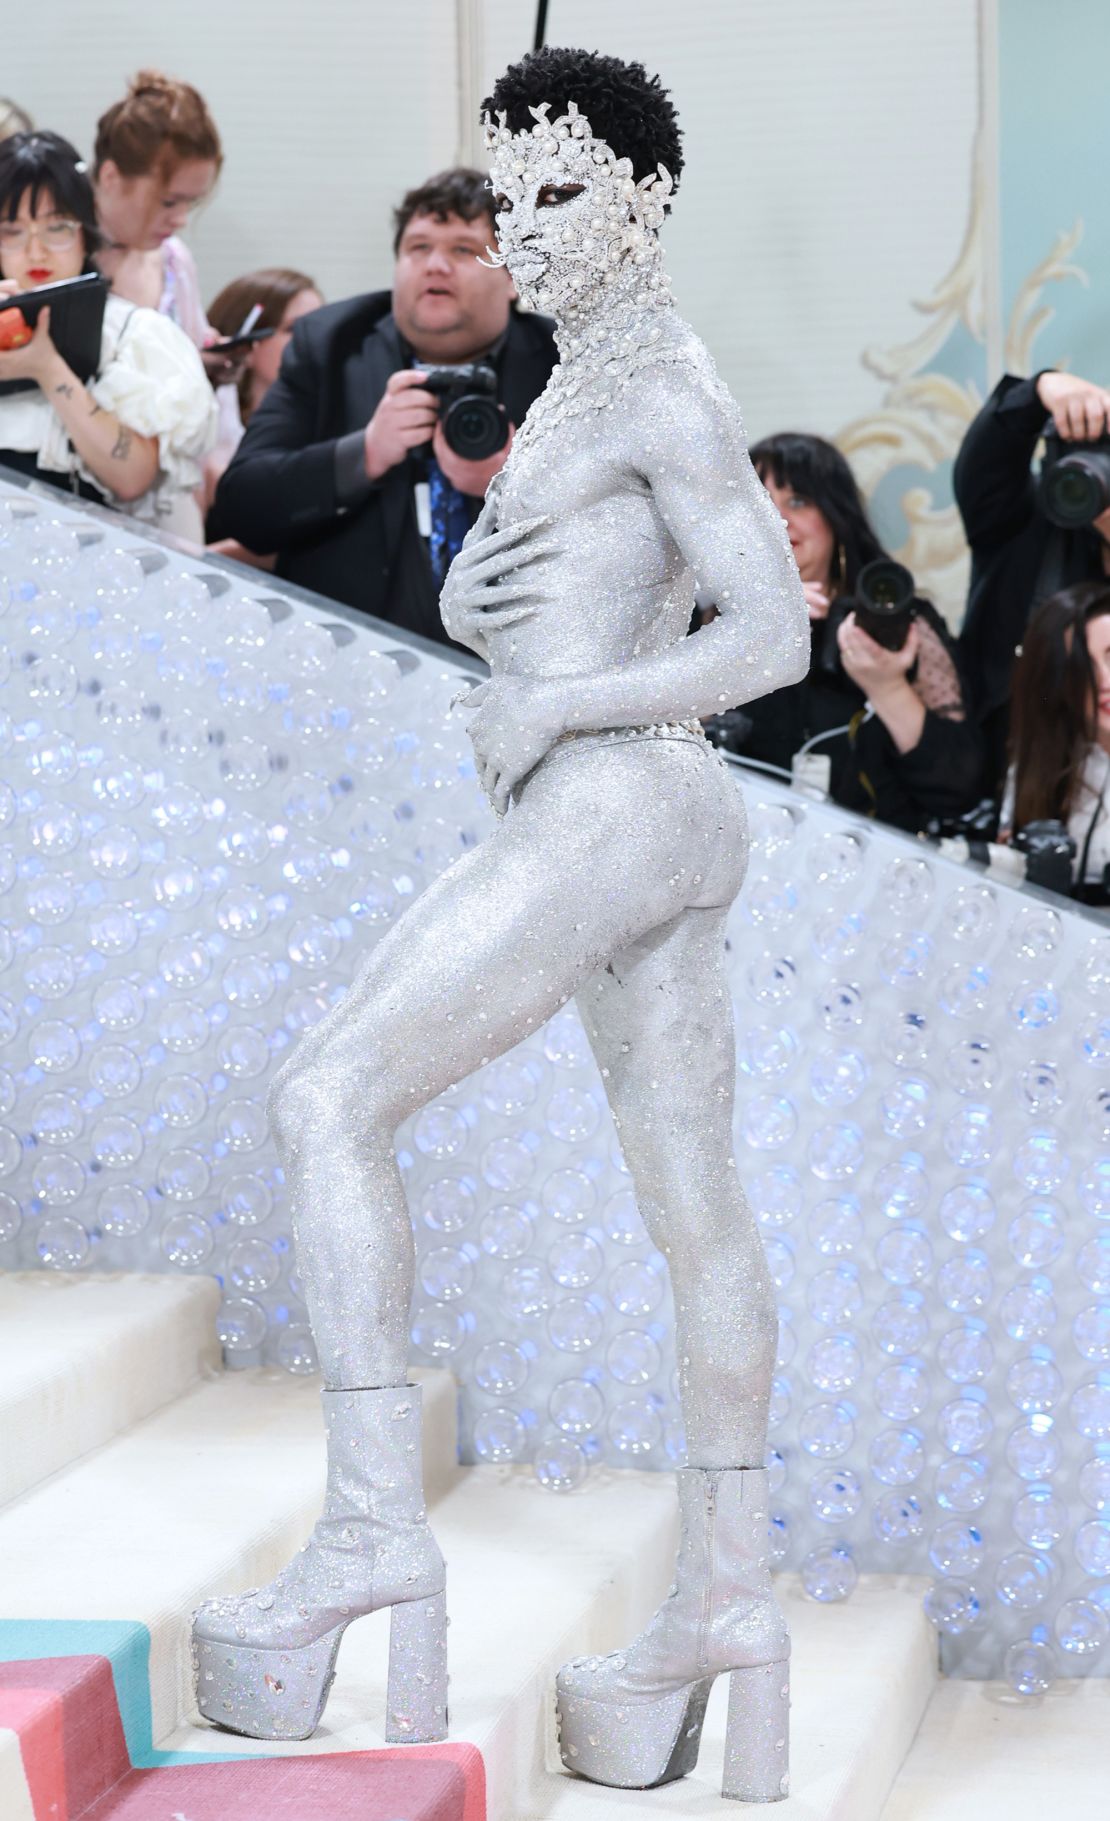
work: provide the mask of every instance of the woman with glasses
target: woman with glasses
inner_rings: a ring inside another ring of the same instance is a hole
[[[203,459],[216,438],[216,405],[196,350],[179,328],[155,312],[110,295],[105,301],[99,368],[85,383],[72,370],[51,337],[49,308],[42,309],[30,340],[19,321],[0,323],[0,382],[19,382],[19,387],[0,391],[0,464],[62,486],[184,535],[200,539],[200,518],[194,495]],[[0,310],[10,297],[91,272],[100,240],[91,182],[75,148],[54,132],[32,132],[0,141]]]

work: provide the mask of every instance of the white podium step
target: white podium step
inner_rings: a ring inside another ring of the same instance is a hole
[[[195,1384],[200,1374],[218,1371],[221,1357],[213,1326],[221,1295],[214,1278],[133,1274],[61,1274],[41,1270],[0,1275],[0,1506],[163,1406]]]
[[[1042,1821],[1057,1815],[1069,1821],[1103,1821],[1110,1808],[1110,1679],[1098,1676],[1055,1683],[1046,1696],[1029,1699],[1018,1696],[1004,1684],[954,1680],[940,1682],[882,1815],[882,1821]]]

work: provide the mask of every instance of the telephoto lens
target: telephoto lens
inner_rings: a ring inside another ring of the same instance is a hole
[[[433,368],[422,375],[421,385],[439,399],[440,416],[446,441],[453,452],[463,459],[478,461],[485,460],[505,446],[509,433],[506,412],[496,399],[497,379],[495,370],[484,362],[452,368]]]
[[[1039,478],[1038,495],[1042,509],[1052,523],[1064,529],[1080,529],[1088,525],[1110,507],[1110,438],[1086,444],[1065,443],[1052,427],[1045,434],[1045,453]]]
[[[911,572],[903,565],[890,558],[880,557],[866,564],[858,574],[855,591],[854,610],[856,622],[879,644],[892,651],[901,650],[905,644],[914,614],[915,583]]]

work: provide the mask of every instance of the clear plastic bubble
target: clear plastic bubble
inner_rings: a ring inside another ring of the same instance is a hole
[[[798,1040],[792,1031],[784,1027],[756,1025],[743,1032],[738,1048],[738,1059],[745,1072],[757,1078],[772,1079],[789,1071],[797,1058],[800,1048]]]
[[[1066,1220],[1065,1211],[1059,1203],[1042,1196],[1031,1198],[1024,1202],[1008,1228],[1007,1237],[1010,1253],[1016,1263],[1024,1268],[1041,1271],[1054,1262],[1063,1249]]]
[[[768,1269],[772,1282],[777,1290],[784,1290],[792,1279],[795,1271],[795,1262],[793,1249],[788,1239],[770,1236],[765,1239],[764,1248]]]
[[[509,1408],[500,1407],[484,1412],[478,1416],[473,1426],[473,1441],[474,1453],[479,1460],[492,1463],[506,1463],[520,1458],[526,1446],[526,1430],[518,1415]]]
[[[493,1139],[482,1151],[480,1162],[482,1176],[488,1186],[501,1193],[514,1193],[530,1182],[536,1168],[536,1156],[521,1138],[506,1136]],[[465,1143],[466,1127],[459,1120],[461,1131],[456,1149],[461,1149]]]
[[[570,1070],[588,1066],[592,1058],[588,1040],[576,1016],[570,1012],[564,1012],[555,1016],[546,1027],[543,1046],[544,1055],[557,1067]]]
[[[81,1222],[71,1216],[52,1215],[42,1219],[37,1226],[35,1249],[40,1263],[48,1268],[64,1271],[78,1270],[90,1259],[91,1251],[89,1235]]]
[[[216,1055],[219,1066],[236,1080],[243,1081],[255,1079],[267,1069],[271,1060],[270,1046],[262,1032],[250,1025],[237,1025],[221,1033],[216,1046]],[[163,1033],[163,1042],[167,1040]]]
[[[822,1402],[808,1406],[799,1417],[798,1439],[805,1452],[814,1458],[822,1460],[838,1459],[851,1447],[855,1437],[855,1428],[851,1412],[845,1405],[831,1402]]]
[[[867,929],[867,918],[857,911],[843,912],[833,909],[819,916],[813,925],[811,936],[812,946],[818,957],[831,967],[835,967],[859,954],[863,947]]]
[[[163,1154],[159,1161],[157,1171],[157,1184],[163,1195],[173,1201],[194,1202],[200,1199],[208,1188],[210,1177],[209,1165],[201,1153],[189,1147],[182,1147]]]
[[[217,1333],[223,1347],[230,1353],[250,1351],[259,1348],[266,1337],[267,1319],[265,1308],[249,1297],[236,1296],[225,1299],[217,1319]]]
[[[590,1177],[582,1170],[570,1167],[554,1171],[546,1180],[541,1191],[541,1198],[544,1208],[555,1219],[568,1225],[583,1220],[593,1209],[596,1203],[596,1191]],[[622,1196],[630,1203],[636,1226],[640,1225],[633,1197],[629,1191],[621,1191]],[[606,1214],[606,1229],[612,1237],[618,1237],[608,1226],[608,1208]]]
[[[271,1245],[260,1239],[238,1240],[230,1249],[227,1259],[227,1269],[230,1282],[235,1290],[253,1295],[263,1292],[277,1283],[281,1273],[281,1261]]]
[[[434,1102],[418,1115],[413,1126],[413,1141],[422,1154],[435,1158],[453,1157],[464,1148],[467,1140],[467,1128],[463,1118],[456,1108],[442,1102]]]
[[[916,1431],[908,1429],[888,1429],[879,1433],[872,1442],[869,1453],[870,1468],[874,1477],[887,1486],[900,1487],[915,1483],[925,1467],[925,1451],[921,1436]]]
[[[100,1168],[110,1170],[132,1168],[142,1154],[144,1147],[142,1132],[136,1123],[121,1113],[110,1112],[99,1118],[92,1129],[89,1139],[91,1154]]]
[[[139,927],[134,914],[128,906],[109,904],[100,907],[90,916],[87,929],[90,946],[106,958],[112,958],[129,953],[135,948],[139,939]]]
[[[967,1583],[956,1578],[944,1578],[934,1583],[925,1594],[923,1605],[926,1616],[939,1632],[952,1636],[962,1635],[974,1627],[980,1620],[980,1604],[974,1589]]]
[[[801,1211],[803,1200],[801,1180],[791,1165],[776,1165],[751,1179],[748,1184],[749,1201],[761,1225],[770,1229],[778,1229],[791,1223]]]
[[[920,1218],[928,1207],[930,1191],[929,1181],[920,1158],[916,1153],[906,1153],[898,1160],[880,1169],[874,1180],[874,1196],[876,1205],[889,1219]]]
[[[937,1421],[940,1438],[945,1448],[955,1455],[967,1455],[976,1453],[988,1445],[994,1426],[993,1419],[985,1402],[974,1396],[968,1396],[951,1401],[940,1410]]]
[[[1045,1487],[1036,1485],[1017,1500],[1012,1513],[1012,1523],[1015,1534],[1033,1549],[1048,1550],[1065,1535],[1068,1527],[1068,1513],[1066,1503]]]
[[[208,1222],[200,1215],[181,1212],[171,1216],[164,1222],[159,1237],[161,1251],[170,1264],[181,1269],[197,1269],[207,1262],[214,1248],[214,1238]]]
[[[902,1546],[920,1538],[924,1532],[924,1518],[920,1504],[914,1496],[897,1491],[891,1491],[881,1495],[872,1506],[872,1531],[880,1542],[892,1547]]]
[[[1091,1601],[1080,1598],[1065,1601],[1055,1616],[1054,1629],[1057,1641],[1062,1649],[1074,1660],[1092,1658],[1103,1649],[1110,1635],[1110,1619],[1102,1608]]]
[[[80,1058],[82,1046],[76,1031],[65,1021],[48,1019],[41,1022],[31,1031],[29,1039],[29,1052],[32,1062],[49,1075],[63,1074],[75,1067]]]
[[[992,1114],[987,1106],[970,1102],[951,1115],[944,1127],[944,1145],[949,1156],[960,1168],[978,1168],[988,1163],[993,1156],[995,1140]]]
[[[314,1340],[309,1326],[304,1323],[292,1323],[280,1330],[275,1349],[278,1363],[284,1370],[295,1376],[310,1376],[318,1370],[318,1359]]]
[[[545,1113],[545,1124],[551,1135],[565,1143],[579,1144],[592,1136],[600,1122],[600,1112],[596,1098],[592,1093],[573,1087],[563,1087],[555,1090],[548,1101]]]
[[[482,1099],[488,1110],[503,1117],[512,1117],[518,1115],[534,1102],[537,1097],[539,1072],[534,1062],[526,1058],[510,1056],[501,1059],[486,1070],[482,1080]]]
[[[248,1228],[262,1224],[270,1215],[274,1204],[272,1192],[266,1182],[259,1176],[251,1173],[241,1173],[229,1177],[224,1185],[221,1205],[224,1216],[232,1225]]]
[[[1018,1031],[1027,1034],[1037,1034],[1051,1027],[1059,1018],[1061,1007],[1059,996],[1052,986],[1046,983],[1034,984],[1025,983],[1017,988],[1010,996],[1007,1009],[1010,1022]]]
[[[1025,1696],[1041,1695],[1050,1688],[1058,1673],[1058,1665],[1055,1653],[1047,1643],[1030,1639],[1016,1642],[1007,1649],[1003,1665],[1005,1681],[1018,1693]]]
[[[1056,1309],[1049,1280],[1038,1277],[1014,1285],[1002,1299],[999,1312],[1005,1332],[1013,1339],[1035,1341],[1049,1334],[1056,1321]]]
[[[815,1248],[822,1256],[835,1258],[848,1256],[860,1246],[863,1236],[863,1226],[858,1199],[852,1195],[841,1195],[821,1201],[812,1211],[807,1226],[808,1235]]]
[[[47,927],[55,927],[65,924],[72,916],[76,908],[76,897],[73,887],[68,879],[55,875],[47,875],[33,881],[27,889],[27,912],[31,920]],[[6,876],[5,853],[12,855],[12,849],[0,850],[0,891],[7,891],[15,880],[14,859],[10,878]]]
[[[497,1339],[485,1344],[475,1356],[474,1379],[480,1390],[495,1396],[510,1395],[522,1388],[528,1377],[530,1368],[528,1358],[521,1347],[509,1340]]]
[[[806,869],[813,883],[835,891],[850,885],[861,877],[866,857],[867,845],[865,838],[847,830],[834,830],[820,835],[811,842],[806,857]]]
[[[208,1098],[204,1087],[196,1077],[184,1073],[165,1076],[158,1084],[154,1098],[155,1112],[173,1129],[189,1129],[203,1119],[208,1107]]]
[[[854,1589],[858,1579],[858,1570],[850,1552],[844,1545],[828,1545],[811,1550],[804,1558],[801,1567],[801,1577],[804,1588],[809,1597],[821,1603],[834,1603],[848,1598]]]
[[[898,1357],[919,1352],[927,1342],[929,1331],[929,1321],[921,1292],[905,1290],[882,1303],[872,1317],[871,1332],[881,1351],[889,1356]]]
[[[266,1143],[269,1136],[268,1123],[264,1106],[254,1100],[234,1099],[224,1102],[219,1109],[217,1119],[217,1134],[220,1141],[233,1153],[240,1154],[257,1149]]]
[[[18,1202],[11,1196],[6,1193],[0,1193],[0,1243],[10,1241],[17,1236],[22,1226],[22,1215]]]
[[[548,1316],[547,1333],[552,1345],[559,1351],[574,1354],[589,1351],[601,1341],[604,1330],[603,1314],[593,1301],[570,1296],[557,1303]]]
[[[181,1000],[164,1008],[158,1019],[158,1035],[168,1050],[175,1055],[192,1055],[204,1047],[211,1033],[208,1017],[203,1008],[191,1000]],[[269,1060],[269,1052],[267,1048],[267,1064]]]
[[[823,1522],[840,1525],[850,1522],[862,1510],[863,1494],[858,1477],[850,1469],[839,1467],[822,1468],[812,1476],[809,1486],[809,1505],[814,1516]]]
[[[599,1427],[605,1416],[605,1400],[596,1385],[583,1378],[572,1378],[558,1383],[553,1389],[549,1398],[548,1411],[552,1421],[565,1435],[576,1436],[589,1434]]]
[[[1097,1219],[1110,1219],[1110,1157],[1101,1157],[1084,1172],[1077,1185],[1080,1202],[1088,1214]]]
[[[934,958],[934,948],[930,939],[922,932],[917,931],[900,935],[879,945],[878,964],[880,975],[892,986],[898,988],[912,987],[928,975]]]
[[[937,1365],[952,1384],[980,1384],[994,1365],[994,1347],[986,1330],[973,1321],[962,1328],[950,1328],[937,1348]]]
[[[1083,1358],[1096,1363],[1110,1362],[1110,1303],[1089,1305],[1077,1314],[1072,1325],[1073,1340],[1076,1348]]]
[[[880,1037],[881,1052],[895,1067],[920,1069],[927,1063],[932,1047],[931,1036],[927,1018],[918,1010],[899,1012],[891,1021],[885,1022]]]
[[[817,1004],[818,1014],[825,1029],[831,1033],[850,1035],[863,1023],[865,1009],[863,996],[858,987],[848,981],[831,984],[820,996]]]
[[[830,1108],[842,1108],[856,1101],[866,1086],[869,1074],[867,1063],[859,1052],[848,1048],[832,1048],[819,1054],[810,1067],[810,1086],[813,1097],[821,1104]]]
[[[821,1181],[836,1181],[849,1179],[861,1169],[866,1155],[863,1135],[859,1127],[849,1122],[838,1122],[818,1127],[811,1135],[808,1147],[808,1158],[811,1171]]]
[[[839,1333],[822,1336],[813,1343],[807,1356],[806,1369],[810,1381],[818,1390],[835,1394],[847,1391],[859,1381],[863,1367],[862,1355],[858,1346],[850,1334]]]
[[[1090,1520],[1079,1527],[1074,1537],[1074,1552],[1077,1561],[1084,1572],[1094,1578],[1101,1578],[1110,1575],[1110,1521],[1101,1518]]]
[[[1023,1069],[1019,1078],[1020,1099],[1026,1111],[1036,1117],[1045,1117],[1058,1109],[1063,1104],[1057,1068],[1053,1062],[1032,1062]]]
[[[984,1253],[974,1249],[970,1249],[947,1261],[937,1275],[937,1288],[947,1308],[957,1314],[975,1314],[987,1306],[993,1292],[993,1278],[988,1259]]]
[[[1060,1462],[1060,1446],[1051,1416],[1035,1415],[1011,1430],[1006,1442],[1005,1457],[1008,1465],[1019,1478],[1028,1482],[1048,1481]]]
[[[789,1414],[791,1407],[791,1382],[785,1375],[778,1375],[772,1381],[769,1411],[769,1428],[774,1429],[784,1421]]]
[[[887,1281],[899,1286],[911,1286],[925,1281],[931,1273],[933,1262],[932,1248],[925,1233],[913,1226],[905,1225],[882,1234],[876,1248],[876,1262]]]
[[[630,1260],[618,1266],[611,1272],[608,1282],[608,1293],[615,1309],[624,1316],[644,1316],[654,1313],[663,1299],[665,1284],[662,1272],[648,1261]]]
[[[1007,1372],[1006,1383],[1007,1393],[1017,1409],[1028,1415],[1046,1413],[1053,1409],[1063,1392],[1063,1378],[1052,1359],[1043,1349],[1034,1348],[1031,1353],[1014,1361]]]
[[[522,1257],[530,1248],[533,1237],[533,1226],[528,1214],[521,1208],[513,1204],[499,1204],[489,1209],[483,1218],[479,1229],[482,1247],[492,1257],[508,1261]]]
[[[84,1116],[79,1103],[73,1095],[62,1091],[54,1091],[41,1096],[32,1112],[31,1131],[37,1144],[46,1147],[65,1147],[79,1138],[84,1128]],[[21,1159],[22,1148],[17,1138],[15,1148],[16,1163]]]
[[[424,1254],[419,1262],[418,1271],[419,1282],[426,1295],[439,1302],[456,1301],[467,1295],[473,1284],[475,1267],[464,1248],[447,1246],[435,1248]]]
[[[1080,1434],[1092,1440],[1103,1441],[1110,1440],[1110,1374],[1102,1373],[1095,1379],[1085,1382],[1073,1392],[1070,1401],[1071,1422]]]
[[[942,1462],[936,1471],[935,1494],[937,1502],[943,1509],[965,1514],[979,1510],[988,1498],[990,1489],[989,1474],[985,1462],[973,1457],[950,1459]]]
[[[442,1304],[431,1303],[420,1305],[414,1309],[410,1331],[413,1344],[428,1357],[434,1360],[449,1359],[463,1347],[467,1334],[467,1325],[464,1315],[458,1310]]]
[[[43,1154],[34,1162],[31,1179],[33,1195],[48,1207],[61,1207],[71,1205],[82,1196],[86,1185],[86,1171],[78,1158],[63,1150]]]
[[[558,1493],[572,1492],[582,1485],[588,1475],[588,1463],[582,1447],[570,1438],[564,1436],[546,1439],[536,1447],[533,1459],[533,1469],[537,1480],[547,1490]]]
[[[604,1268],[605,1259],[601,1247],[588,1235],[580,1233],[567,1233],[559,1237],[548,1249],[547,1263],[552,1279],[563,1288],[582,1289],[594,1284]]]
[[[646,1243],[648,1238],[632,1190],[621,1190],[608,1199],[603,1212],[602,1220],[605,1232],[610,1239],[619,1244],[629,1246]]]
[[[780,1148],[791,1141],[797,1131],[797,1113],[792,1101],[782,1096],[758,1095],[748,1102],[743,1114],[742,1128],[745,1139],[754,1149],[769,1150]]]
[[[618,1454],[627,1459],[643,1459],[657,1448],[662,1438],[662,1426],[655,1403],[645,1398],[624,1399],[616,1404],[610,1414],[607,1425],[607,1435]]]
[[[991,970],[980,963],[957,962],[946,969],[940,979],[938,997],[941,1008],[952,1017],[961,1019],[980,1018],[989,1007],[991,996]]]
[[[1085,1503],[1096,1512],[1110,1511],[1110,1455],[1101,1452],[1086,1462],[1080,1472],[1078,1483],[1079,1492]]]
[[[743,898],[744,909],[753,923],[766,926],[769,931],[788,927],[795,917],[799,906],[799,895],[796,886],[788,879],[752,875],[746,885]]]
[[[807,1305],[815,1319],[829,1326],[842,1326],[850,1322],[860,1311],[863,1300],[858,1273],[853,1264],[841,1263],[816,1273],[810,1281],[807,1292]]]
[[[961,887],[949,897],[943,908],[942,918],[945,929],[956,940],[980,948],[993,933],[997,920],[997,896],[988,886]]]
[[[966,1577],[975,1574],[981,1567],[985,1558],[985,1552],[982,1535],[976,1527],[957,1520],[946,1520],[935,1529],[930,1540],[929,1557],[933,1565],[942,1576]]]
[[[1013,1154],[1012,1165],[1013,1173],[1017,1180],[1029,1189],[1047,1194],[1060,1186],[1070,1172],[1070,1163],[1065,1153],[1060,1134],[1048,1128],[1041,1128],[1031,1132]]]
[[[97,1203],[97,1218],[102,1231],[112,1237],[131,1238],[146,1229],[150,1216],[150,1205],[142,1189],[132,1184],[113,1185],[103,1191]]]
[[[477,1206],[475,1188],[472,1179],[448,1175],[426,1184],[418,1191],[417,1205],[418,1213],[428,1227],[437,1232],[451,1233],[463,1230],[471,1222]]]

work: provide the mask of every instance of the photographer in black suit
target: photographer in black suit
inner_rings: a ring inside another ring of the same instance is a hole
[[[512,440],[484,460],[466,460],[448,446],[436,397],[421,384],[422,368],[486,361],[496,373],[496,395],[511,427],[520,423],[558,359],[550,320],[516,311],[508,272],[477,263],[494,236],[491,194],[480,172],[456,168],[407,193],[395,215],[395,265],[393,291],[373,293],[318,309],[297,323],[277,381],[266,394],[218,488],[208,525],[210,540],[235,539],[253,553],[276,553],[277,575],[434,639],[445,640],[437,605],[442,578]]]
[[[1110,574],[1110,509],[1068,529],[1048,518],[1031,463],[1050,416],[1063,449],[1095,443],[1110,434],[1110,391],[1083,378],[1047,370],[1032,378],[1003,377],[968,429],[955,464],[953,485],[972,555],[971,587],[958,648],[971,691],[973,712],[982,729],[987,751],[987,787],[999,793],[1006,768],[1012,672],[1032,609],[1064,587]]]

